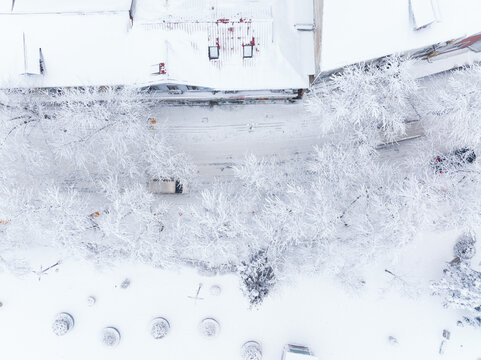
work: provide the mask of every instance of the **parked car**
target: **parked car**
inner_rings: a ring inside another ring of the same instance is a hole
[[[450,170],[463,168],[467,164],[473,163],[476,159],[476,155],[473,149],[465,148],[460,148],[450,153],[437,156],[433,159],[433,166],[437,173],[441,174],[446,172]]]
[[[149,182],[149,192],[156,194],[177,194],[186,193],[186,187],[179,180],[171,179],[154,179]]]
[[[282,360],[319,360],[313,354],[308,347],[299,345],[298,345],[289,344],[284,347],[282,356]]]

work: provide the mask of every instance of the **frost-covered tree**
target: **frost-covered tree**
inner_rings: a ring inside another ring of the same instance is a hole
[[[253,202],[235,185],[216,182],[211,189],[202,190],[199,200],[181,209],[179,215],[173,236],[178,247],[177,251],[182,254],[181,257],[195,261],[199,261],[209,267],[219,267],[238,264],[240,258],[243,258],[248,251],[249,243],[253,238],[255,230],[251,225]]]
[[[268,161],[249,156],[244,166],[237,166],[236,171],[239,191],[236,196],[244,196],[255,210],[252,216],[252,234],[257,241],[245,239],[250,248],[265,251],[270,264],[276,271],[296,263],[300,266],[308,265],[311,269],[323,266],[328,272],[348,278],[346,271],[355,272],[358,265],[368,262],[372,257],[388,251],[409,241],[419,229],[425,219],[419,216],[418,198],[409,193],[410,182],[397,163],[383,162],[376,151],[366,153],[355,147],[343,144],[327,144],[317,148],[310,161],[296,162],[280,162],[275,165]]]
[[[412,112],[410,100],[416,92],[418,87],[417,83],[409,71],[412,64],[411,60],[406,60],[396,56],[383,58],[380,62],[363,63],[349,66],[314,85],[307,97],[306,105],[310,112],[322,118],[321,132],[324,134],[328,133],[341,134],[342,138],[355,144],[374,147],[385,141],[392,141],[397,137],[405,133],[405,122],[408,112]]]
[[[462,260],[460,263],[454,263],[450,265],[443,271],[444,275],[441,280],[432,283],[432,287],[434,291],[434,294],[441,296],[446,306],[466,310],[473,312],[478,312],[477,308],[481,307],[481,273],[472,269],[468,263]]]
[[[37,245],[58,247],[104,260],[119,256],[132,257],[158,264],[171,256],[171,243],[165,235],[166,217],[170,216],[168,204],[159,202],[148,190],[147,183],[151,180],[161,178],[174,178],[189,184],[193,183],[196,171],[185,154],[176,151],[167,141],[162,129],[154,128],[150,107],[135,89],[72,89],[60,94],[25,90],[2,92],[0,96],[0,159],[4,170],[0,176],[0,220],[5,222],[0,231],[2,248]]]
[[[427,82],[422,98],[422,104],[419,108],[423,117],[423,124],[427,133],[437,142],[441,144],[446,150],[450,151],[460,147],[466,147],[477,148],[481,143],[481,125],[479,119],[479,115],[481,111],[480,91],[481,79],[481,65],[477,64],[441,75]]]
[[[465,233],[458,238],[453,248],[453,254],[455,257],[443,271],[443,277],[438,281],[432,282],[431,286],[434,294],[442,297],[445,306],[466,310],[477,314],[481,309],[481,273],[471,268],[470,262],[476,251],[476,238],[471,234]]]

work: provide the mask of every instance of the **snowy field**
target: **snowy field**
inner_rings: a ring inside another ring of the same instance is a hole
[[[251,105],[197,106],[146,105],[135,93],[106,93],[112,98],[100,103],[91,101],[90,94],[74,92],[56,97],[56,106],[40,102],[31,94],[0,93],[1,146],[0,207],[0,305],[0,359],[82,359],[91,358],[114,359],[241,359],[240,346],[251,339],[260,343],[265,360],[279,360],[285,343],[308,345],[319,359],[481,359],[479,307],[481,303],[479,258],[470,258],[479,247],[475,241],[460,253],[453,250],[462,233],[476,239],[479,229],[481,169],[478,161],[460,158],[454,150],[469,148],[479,152],[481,133],[478,116],[481,105],[477,99],[481,69],[477,67],[415,83],[394,60],[383,67],[348,69],[345,74],[317,87],[301,102]],[[185,195],[158,195],[147,192],[149,180],[164,177],[180,179],[191,188]],[[378,149],[377,144],[403,134],[406,120],[419,120],[426,132],[422,138]],[[59,312],[67,312],[74,317],[74,324],[64,336],[55,335],[51,327]],[[171,326],[164,339],[153,339],[148,326],[155,317],[165,317]],[[198,327],[204,318],[215,318],[221,326],[216,338],[205,338]],[[107,348],[100,339],[104,327],[115,327],[120,333],[120,343]],[[445,268],[461,276],[461,281],[446,284]],[[249,276],[260,277],[254,287]],[[118,100],[126,94],[133,97],[128,101]]]
[[[0,316],[0,335],[3,340],[0,351],[2,358],[25,359],[34,357],[48,359],[130,359],[137,356],[146,359],[240,359],[240,347],[247,340],[256,340],[262,344],[265,359],[280,359],[282,347],[287,343],[308,344],[320,359],[469,359],[480,359],[479,328],[457,326],[458,315],[443,308],[438,300],[422,289],[440,274],[443,264],[452,257],[453,234],[440,235],[419,235],[415,246],[409,246],[400,253],[396,262],[373,264],[364,280],[366,284],[360,289],[347,291],[329,277],[312,274],[295,274],[284,280],[259,309],[252,310],[240,291],[238,278],[233,275],[203,276],[192,269],[185,268],[178,271],[161,270],[137,264],[122,263],[112,267],[96,268],[87,262],[67,260],[39,278],[34,272],[18,277],[5,273],[0,274],[2,289]],[[75,317],[75,327],[67,335],[60,337],[53,334],[51,327],[55,315],[64,310]],[[172,329],[164,339],[154,340],[150,334],[149,323],[156,315],[168,318]],[[109,349],[100,343],[100,332],[105,326],[116,326],[122,335],[120,345]],[[206,317],[214,317],[222,325],[218,337],[211,339],[203,337],[199,330],[199,322]],[[37,269],[56,263],[58,259],[53,254],[43,253],[32,260]],[[211,286],[221,286],[221,295],[212,295]],[[132,282],[124,290],[120,285],[126,278]],[[89,307],[88,296],[96,297],[96,303]],[[450,332],[450,340],[443,339],[443,329]],[[199,300],[193,300],[200,284]],[[385,268],[398,275],[398,279],[387,273]],[[443,340],[444,355],[438,354]],[[398,341],[389,340],[390,335]]]

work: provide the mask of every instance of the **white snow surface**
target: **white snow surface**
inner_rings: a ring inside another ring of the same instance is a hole
[[[446,343],[443,359],[472,360],[480,356],[479,329],[455,326],[460,314],[443,308],[439,299],[417,289],[426,288],[430,280],[440,277],[446,260],[452,258],[452,246],[458,234],[420,234],[419,238],[396,255],[397,260],[371,264],[364,278],[366,284],[359,290],[348,291],[326,275],[298,274],[282,280],[258,310],[251,310],[239,289],[239,279],[234,275],[202,276],[192,269],[162,270],[138,264],[122,263],[106,268],[95,268],[92,264],[72,259],[65,261],[39,278],[36,274],[28,273],[22,277],[0,272],[2,286],[0,316],[0,358],[5,359],[129,359],[241,359],[241,345],[250,339],[261,343],[265,360],[280,360],[284,345],[290,343],[308,346],[317,358],[333,360],[358,359],[437,359],[444,329],[451,331],[451,338]],[[75,319],[75,327],[63,337],[55,336],[50,327],[57,312],[69,312]],[[159,316],[167,318],[172,328],[165,338],[158,340],[151,338],[149,325],[152,319]],[[206,317],[214,317],[223,329],[215,339],[206,339],[199,331],[199,322]],[[33,248],[26,256],[37,268],[57,262],[57,255]],[[116,348],[107,348],[100,343],[100,331],[110,325],[121,332],[121,341]],[[213,284],[223,287],[221,296],[211,295],[208,290]],[[97,303],[90,307],[86,299],[91,295],[97,296]],[[119,286],[127,276],[132,284],[124,290]],[[386,268],[402,278],[398,280],[385,272]],[[200,300],[193,299],[201,282]],[[399,343],[393,345],[388,340],[389,335],[395,337]]]
[[[406,52],[412,50],[424,48],[437,43],[472,35],[481,31],[481,26],[479,22],[479,15],[481,11],[481,2],[477,0],[439,0],[433,1],[433,8],[436,14],[437,21],[423,29],[414,30],[409,8],[409,0],[366,0],[362,1],[354,0],[324,0],[323,11],[321,58],[321,71],[330,71],[351,64],[373,59],[392,54]]]

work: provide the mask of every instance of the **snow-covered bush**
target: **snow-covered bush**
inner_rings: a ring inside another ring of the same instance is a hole
[[[170,329],[170,325],[168,321],[165,318],[159,317],[153,320],[151,324],[151,334],[154,339],[160,339],[165,337],[168,333]]]
[[[212,285],[210,288],[210,294],[214,296],[220,296],[222,292],[222,288],[218,285]]]
[[[56,317],[52,325],[52,330],[56,336],[62,336],[64,335],[72,329],[74,325],[74,320],[72,316],[70,314],[66,313],[59,313]]]
[[[261,360],[262,358],[262,350],[261,346],[258,342],[254,341],[248,341],[242,346],[241,351],[241,355],[243,360]]]
[[[271,266],[265,251],[261,250],[250,256],[248,260],[243,262],[239,268],[239,274],[241,278],[243,290],[249,300],[251,305],[256,306],[261,304],[276,282],[275,274],[273,269]]]
[[[453,251],[455,256],[462,260],[468,260],[472,258],[476,254],[476,250],[475,243],[476,241],[474,237],[468,234],[464,234],[460,236],[455,244]]]
[[[101,342],[106,346],[113,347],[119,344],[121,338],[120,333],[116,328],[112,327],[107,327],[102,330],[101,337]]]
[[[434,290],[434,294],[441,296],[446,306],[466,310],[473,312],[477,312],[476,308],[481,307],[481,273],[472,269],[468,262],[462,261],[459,263],[452,263],[443,271],[444,275],[441,280],[432,283],[432,289]]]
[[[199,329],[202,335],[208,338],[212,338],[217,337],[220,331],[220,324],[215,319],[211,318],[206,318],[201,321],[201,322],[199,326]]]

